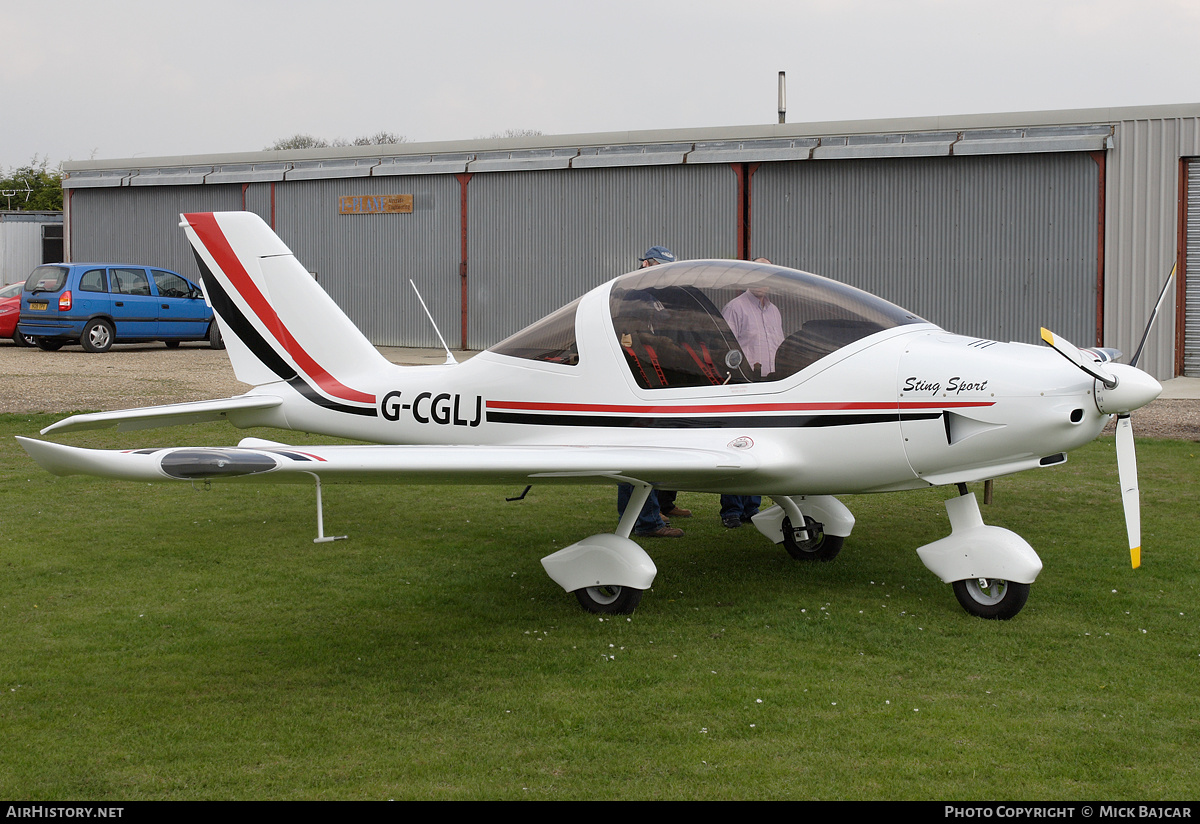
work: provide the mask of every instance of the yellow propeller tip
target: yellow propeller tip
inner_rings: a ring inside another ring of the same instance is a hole
[[[1131,547],[1130,551],[1132,568],[1135,569],[1139,568],[1141,564],[1141,555],[1140,546],[1136,547]]]
[[[1041,327],[1040,331],[1042,340],[1053,347],[1054,341],[1054,337],[1052,332],[1045,327]]]

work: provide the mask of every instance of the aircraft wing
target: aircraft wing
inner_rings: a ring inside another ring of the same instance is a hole
[[[282,398],[262,395],[242,395],[237,397],[147,407],[132,409],[74,415],[57,422],[41,430],[42,434],[114,427],[119,431],[130,431],[148,428],[224,420],[241,413],[269,409],[282,405]]]
[[[19,437],[20,444],[39,465],[56,475],[83,474],[128,480],[311,482],[314,475],[328,481],[463,483],[603,483],[639,479],[679,488],[716,487],[758,467],[754,457],[739,451],[665,447],[589,446],[332,445],[324,446],[291,446],[249,438],[236,447],[181,447],[132,450],[96,450]]]

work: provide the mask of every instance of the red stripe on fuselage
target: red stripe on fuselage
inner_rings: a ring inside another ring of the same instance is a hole
[[[297,366],[327,394],[344,400],[374,404],[376,399],[373,395],[346,387],[313,359],[294,338],[241,264],[212,213],[192,213],[184,216],[219,267],[262,323],[291,357]]]

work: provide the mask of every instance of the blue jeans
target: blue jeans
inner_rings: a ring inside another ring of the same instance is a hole
[[[736,517],[743,521],[747,520],[758,513],[761,502],[761,496],[747,496],[721,495],[721,520]]]
[[[633,530],[634,534],[646,534],[667,526],[661,515],[659,503],[655,491],[651,490],[650,494],[642,508]],[[633,486],[629,484],[618,484],[617,497],[618,518],[623,516],[633,493]]]

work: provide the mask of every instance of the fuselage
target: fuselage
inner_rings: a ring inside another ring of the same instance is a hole
[[[749,452],[759,469],[735,482],[722,477],[676,484],[686,489],[735,494],[831,494],[887,491],[980,480],[1065,460],[1065,453],[1096,438],[1107,419],[1095,403],[1095,382],[1049,348],[956,336],[918,319],[855,339],[781,379],[734,382],[727,378],[680,386],[655,381],[651,368],[632,356],[614,318],[613,282],[584,295],[574,309],[574,348],[569,359],[519,357],[503,353],[503,344],[457,365],[412,367],[386,366],[344,380],[356,392],[351,403],[316,403],[288,382],[266,383],[251,392],[284,396],[284,405],[231,418],[238,426],[269,425],[387,444],[669,446]]]

